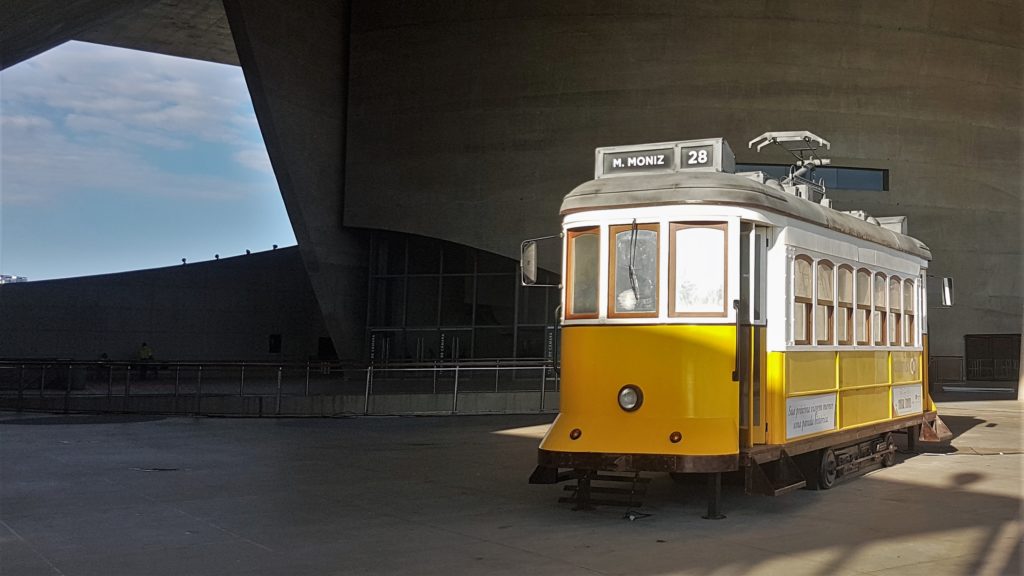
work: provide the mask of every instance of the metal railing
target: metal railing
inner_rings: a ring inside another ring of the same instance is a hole
[[[0,360],[0,409],[75,412],[144,412],[181,414],[288,415],[345,415],[499,413],[547,412],[553,403],[548,396],[559,391],[559,380],[550,359],[493,359],[420,363],[400,362],[363,366],[333,362],[280,363],[242,362],[88,362],[69,360]]]

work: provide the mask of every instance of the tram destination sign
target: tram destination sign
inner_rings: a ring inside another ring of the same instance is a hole
[[[660,174],[691,170],[733,172],[735,164],[734,156],[726,141],[720,138],[622,146],[605,147],[596,149],[595,178],[635,174]]]
[[[680,147],[680,169],[702,168],[713,167],[715,160],[714,154],[716,148],[711,144],[700,146],[686,146]]]
[[[612,153],[605,153],[603,157],[604,167],[603,173],[607,174],[627,172],[659,172],[670,171],[675,168],[674,153],[674,147],[665,148],[641,150]]]

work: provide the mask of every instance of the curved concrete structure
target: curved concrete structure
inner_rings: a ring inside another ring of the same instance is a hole
[[[594,147],[721,136],[731,141],[739,162],[786,162],[778,153],[755,154],[744,143],[766,130],[810,130],[831,139],[834,165],[890,170],[889,192],[832,191],[837,209],[862,209],[876,216],[907,215],[911,233],[934,251],[933,274],[955,276],[959,290],[957,307],[931,314],[933,354],[958,354],[964,333],[1021,331],[1021,205],[1022,39],[1020,2],[813,3],[784,0],[748,3],[650,2],[606,6],[581,1],[410,5],[399,2],[354,3],[352,18],[345,224],[433,235],[512,256],[522,238],[555,232],[560,198],[591,176]]]
[[[427,2],[302,0],[286,4],[251,0],[224,0],[224,19],[217,0],[76,0],[65,2],[16,0],[2,9],[1,68],[72,38],[231,61],[223,42],[226,19],[314,290],[341,356],[362,357],[367,300],[365,228],[400,231],[440,238],[511,256],[522,239],[555,231],[560,198],[590,177],[594,147],[720,136],[732,142],[739,163],[787,161],[779,153],[753,154],[743,144],[765,130],[810,130],[831,140],[834,165],[889,170],[889,192],[831,191],[837,209],[862,209],[876,216],[907,215],[911,235],[924,241],[934,253],[932,273],[957,279],[958,306],[930,314],[932,354],[959,356],[967,333],[1020,333],[1022,324],[1022,90],[1024,86],[1024,38],[1020,0],[919,0],[898,3],[870,0],[826,4],[801,0],[738,2],[634,2],[623,5],[586,2]]]
[[[329,335],[297,248],[291,247],[248,255],[156,269],[74,278],[0,285],[0,318],[4,319],[0,335],[0,359],[55,358],[94,361],[104,352],[114,362],[135,360],[141,342],[148,341],[158,361],[196,361],[303,362],[318,355],[320,340]],[[272,354],[268,346],[271,334],[277,334],[279,350]]]

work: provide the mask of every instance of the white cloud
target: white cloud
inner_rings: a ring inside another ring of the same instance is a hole
[[[241,165],[256,171],[271,174],[273,173],[272,166],[268,155],[265,148],[251,148],[253,149],[242,150],[235,153],[233,157],[236,162]]]
[[[0,181],[4,204],[49,201],[83,188],[212,199],[243,197],[253,184],[207,174],[191,175],[167,172],[146,159],[161,150],[184,150],[199,142],[223,146],[227,155],[241,165],[261,173],[272,174],[241,71],[236,67],[77,42],[72,42],[0,72],[0,116],[3,120],[0,131]]]
[[[66,116],[64,120],[64,126],[73,133],[84,134],[101,134],[110,136],[122,142],[130,142],[169,150],[186,148],[188,144],[182,135],[175,137],[162,132],[144,129],[132,126],[114,117],[84,115],[73,113]]]
[[[37,116],[0,116],[0,124],[4,128],[15,130],[22,130],[29,131],[42,129],[47,130],[52,128],[52,122],[45,118]]]
[[[5,120],[1,145],[0,176],[4,204],[19,205],[59,201],[63,195],[82,190],[103,190],[113,194],[135,194],[169,196],[187,199],[223,200],[243,198],[251,193],[252,185],[216,175],[168,173],[150,164],[139,154],[126,149],[75,142],[54,129],[44,128],[45,119],[24,119],[16,123]]]

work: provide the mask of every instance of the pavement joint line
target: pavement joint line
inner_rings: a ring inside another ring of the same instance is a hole
[[[379,515],[391,518],[400,522],[405,522],[470,539],[498,546],[536,557],[540,557],[555,562],[572,566],[597,575],[607,576],[611,573],[601,571],[556,557],[533,550],[511,545],[505,542],[496,541],[476,535],[469,534],[412,518],[406,517],[390,512],[381,512],[366,506],[359,506],[365,509],[372,510]]]
[[[12,527],[0,517],[0,523],[40,559],[44,562],[57,574],[64,576],[65,574],[44,555],[37,550],[34,546],[23,537]]]
[[[172,504],[166,502],[162,502],[146,494],[142,494],[143,498],[158,506],[162,506],[170,509],[184,516],[213,528],[241,541],[248,543],[269,552],[276,553],[275,550],[242,535],[236,533],[210,521],[196,516]]]

